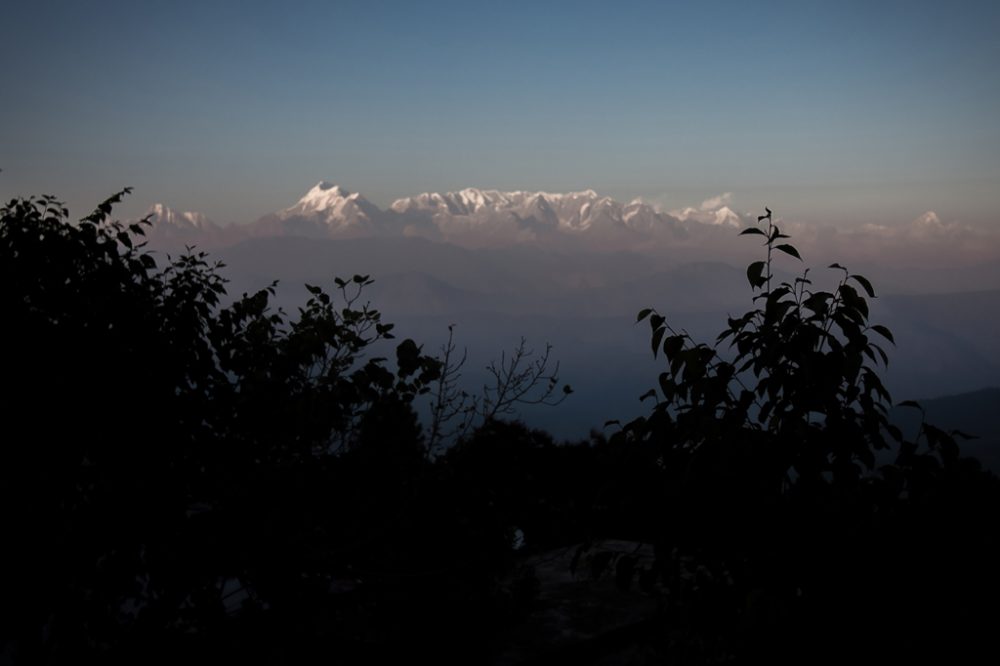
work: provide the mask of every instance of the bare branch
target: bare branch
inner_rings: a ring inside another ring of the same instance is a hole
[[[506,354],[502,352],[500,362],[493,361],[486,368],[493,377],[493,386],[484,385],[483,390],[482,419],[483,424],[500,415],[516,413],[516,405],[544,405],[557,406],[573,391],[568,385],[564,386],[561,393],[556,395],[558,380],[559,362],[550,371],[549,366],[552,345],[547,343],[544,353],[534,360],[529,360],[535,351],[528,348],[526,340],[523,336],[508,358]]]
[[[431,407],[431,421],[428,445],[428,451],[432,453],[441,442],[462,437],[471,425],[478,410],[479,399],[460,389],[461,371],[467,359],[467,349],[463,349],[460,359],[455,360],[456,346],[454,342],[454,324],[448,326],[449,335],[447,342],[442,347],[441,371]],[[458,421],[449,427],[456,417]]]

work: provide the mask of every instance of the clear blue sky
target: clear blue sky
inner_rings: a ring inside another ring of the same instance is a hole
[[[623,200],[642,195],[682,206],[728,190],[739,208],[756,209],[765,203],[805,219],[883,222],[914,217],[925,210],[976,224],[1000,222],[1000,85],[1000,2],[711,2],[210,2],[61,2],[15,0],[4,4],[0,64],[0,196],[53,192],[79,212],[126,184],[137,191],[120,212],[137,215],[154,200],[206,213],[219,221],[246,221],[288,205],[319,179],[332,179],[383,206],[400,195],[470,186],[557,191],[590,188]]]

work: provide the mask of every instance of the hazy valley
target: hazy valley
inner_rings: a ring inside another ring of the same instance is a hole
[[[757,222],[753,214],[734,211],[726,195],[680,210],[665,212],[639,201],[625,205],[591,191],[557,194],[468,189],[448,194],[431,193],[399,199],[384,212],[356,193],[321,181],[292,206],[248,224],[222,227],[195,213],[178,213],[161,204],[151,209],[150,247],[175,255],[185,244],[205,248],[224,263],[230,296],[256,291],[279,279],[276,302],[291,313],[307,296],[303,284],[331,285],[334,276],[369,275],[376,281],[364,294],[399,331],[436,353],[454,323],[457,344],[470,353],[463,380],[472,392],[484,382],[486,364],[525,337],[538,352],[550,343],[563,380],[571,384],[575,393],[558,408],[528,408],[522,415],[528,423],[548,429],[560,437],[579,438],[611,419],[629,420],[647,408],[637,399],[651,387],[659,370],[648,345],[648,328],[634,324],[636,312],[655,306],[675,328],[688,330],[698,341],[713,342],[727,318],[750,309],[752,296],[743,266],[761,256],[759,242],[737,236],[740,230]],[[873,281],[879,297],[872,304],[872,320],[890,327],[897,342],[885,380],[895,400],[938,398],[1000,385],[1000,263],[979,260],[996,249],[985,234],[969,253],[977,232],[929,214],[896,228],[862,228],[831,235],[789,221],[786,225],[805,262],[782,256],[776,278],[791,281],[807,266],[816,289],[832,289],[840,273],[825,264],[836,260]],[[912,265],[915,250],[934,244],[937,261]],[[888,241],[897,247],[874,260],[872,256]],[[995,431],[994,423],[984,423],[981,429]],[[942,257],[951,257],[951,265],[941,266]]]

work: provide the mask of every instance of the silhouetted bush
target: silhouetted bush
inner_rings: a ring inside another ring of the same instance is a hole
[[[408,339],[396,345],[393,366],[367,352],[393,335],[376,311],[357,301],[367,276],[337,281],[340,303],[317,286],[294,321],[268,306],[273,287],[221,307],[225,283],[204,253],[187,252],[161,266],[141,245],[142,226],[107,221],[122,192],[75,225],[67,222],[68,212],[52,198],[14,200],[0,210],[0,304],[4,371],[0,403],[6,421],[0,475],[6,542],[0,632],[5,651],[19,661],[67,661],[139,651],[145,658],[213,645],[258,644],[270,635],[278,646],[333,632],[348,642],[364,642],[371,627],[344,633],[362,610],[355,566],[378,566],[395,556],[416,567],[418,521],[404,533],[416,510],[409,507],[429,466],[412,402],[439,376],[441,365]],[[328,612],[344,620],[316,630],[309,628]]]
[[[742,234],[763,237],[767,258],[749,264],[747,275],[756,308],[729,321],[714,345],[698,343],[651,308],[640,312],[637,319],[650,321],[653,356],[662,353],[665,366],[657,385],[643,397],[656,400],[650,415],[627,424],[612,439],[612,444],[644,450],[657,467],[663,502],[646,510],[657,521],[658,573],[667,592],[674,586],[669,573],[683,561],[729,588],[720,597],[718,585],[707,585],[701,595],[710,595],[711,621],[690,625],[688,634],[660,644],[665,654],[693,662],[738,656],[755,660],[841,661],[857,650],[877,646],[882,658],[916,657],[927,650],[952,655],[969,647],[955,641],[980,622],[940,615],[942,606],[971,608],[984,589],[992,599],[999,590],[995,570],[980,554],[1000,554],[991,525],[1000,516],[997,480],[974,461],[960,458],[956,436],[923,422],[916,440],[910,442],[889,420],[890,397],[878,375],[889,359],[883,345],[894,340],[889,329],[869,322],[868,298],[876,297],[870,281],[834,263],[842,277],[831,292],[815,289],[808,270],[792,282],[772,283],[773,260],[781,253],[800,259],[768,212]],[[973,572],[981,588],[949,589],[954,581]],[[925,631],[919,617],[933,617],[934,631]],[[696,656],[677,657],[694,645]]]

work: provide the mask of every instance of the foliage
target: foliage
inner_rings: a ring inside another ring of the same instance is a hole
[[[412,404],[440,375],[442,365],[409,339],[396,344],[393,364],[368,352],[393,336],[378,312],[358,300],[368,276],[336,281],[339,300],[316,286],[294,320],[268,306],[275,285],[223,307],[224,281],[205,254],[190,251],[160,266],[141,241],[143,226],[108,221],[112,205],[128,192],[126,188],[77,224],[67,222],[68,211],[51,197],[12,201],[0,210],[0,308],[6,321],[0,336],[4,368],[0,408],[6,419],[6,440],[0,454],[0,487],[9,558],[3,570],[2,640],[20,660],[53,660],[165,634],[198,635],[233,613],[233,598],[267,609],[296,593],[325,539],[316,536],[331,527],[332,512],[309,504],[319,487],[302,479],[329,476],[323,470],[337,457],[372,456],[388,467],[422,462],[425,448]],[[357,554],[350,552],[323,565],[328,573],[348,565]],[[301,546],[287,551],[275,541],[283,534]],[[281,487],[288,493],[279,500],[272,494]]]
[[[763,237],[768,256],[749,265],[747,273],[757,307],[739,317],[731,317],[713,346],[695,342],[684,330],[677,331],[654,309],[641,310],[637,319],[650,321],[653,356],[663,352],[666,368],[659,376],[659,395],[655,389],[644,395],[658,399],[651,416],[627,425],[627,435],[669,441],[671,452],[686,458],[695,468],[706,457],[739,455],[731,447],[753,448],[751,471],[764,493],[780,496],[795,487],[802,489],[821,485],[852,486],[875,468],[878,454],[894,444],[902,444],[897,465],[913,466],[916,449],[888,419],[891,398],[878,374],[889,364],[883,344],[894,340],[890,330],[879,324],[870,324],[868,298],[876,298],[873,286],[864,276],[853,274],[837,263],[830,266],[843,274],[833,291],[814,290],[808,269],[799,277],[772,287],[774,257],[780,252],[801,260],[797,249],[787,243],[769,210],[757,220],[767,226],[746,228],[741,234]],[[958,458],[954,435],[925,426],[921,434],[935,455],[922,462],[933,465],[953,465]],[[729,342],[729,350],[718,350],[722,342]]]
[[[652,308],[641,310],[636,321],[649,320],[653,355],[664,359],[657,386],[642,397],[656,399],[650,414],[625,425],[611,440],[618,446],[636,448],[659,468],[659,496],[642,511],[657,528],[658,557],[652,573],[670,590],[670,573],[686,560],[728,586],[712,585],[709,621],[694,628],[686,641],[717,646],[698,659],[715,660],[737,652],[754,659],[775,659],[779,651],[794,644],[778,635],[801,635],[802,645],[821,640],[822,626],[847,636],[838,649],[855,649],[869,639],[846,628],[846,619],[864,610],[893,620],[889,625],[926,647],[926,638],[914,639],[907,625],[913,609],[930,607],[904,590],[922,583],[929,599],[940,599],[942,578],[927,573],[933,569],[955,576],[957,543],[982,552],[997,552],[979,530],[998,505],[995,479],[982,472],[976,462],[960,459],[955,437],[967,437],[923,423],[916,439],[909,441],[889,419],[891,399],[879,376],[889,364],[884,342],[894,343],[890,329],[870,322],[869,299],[876,296],[870,280],[833,263],[841,277],[831,291],[815,288],[809,270],[793,280],[775,284],[775,261],[781,253],[802,260],[767,210],[743,235],[762,238],[767,255],[747,267],[755,308],[729,320],[713,345],[697,342]],[[979,493],[982,501],[968,502],[969,492]],[[918,552],[900,544],[924,544]],[[872,595],[878,588],[894,592]],[[920,407],[910,400],[900,405]]]

